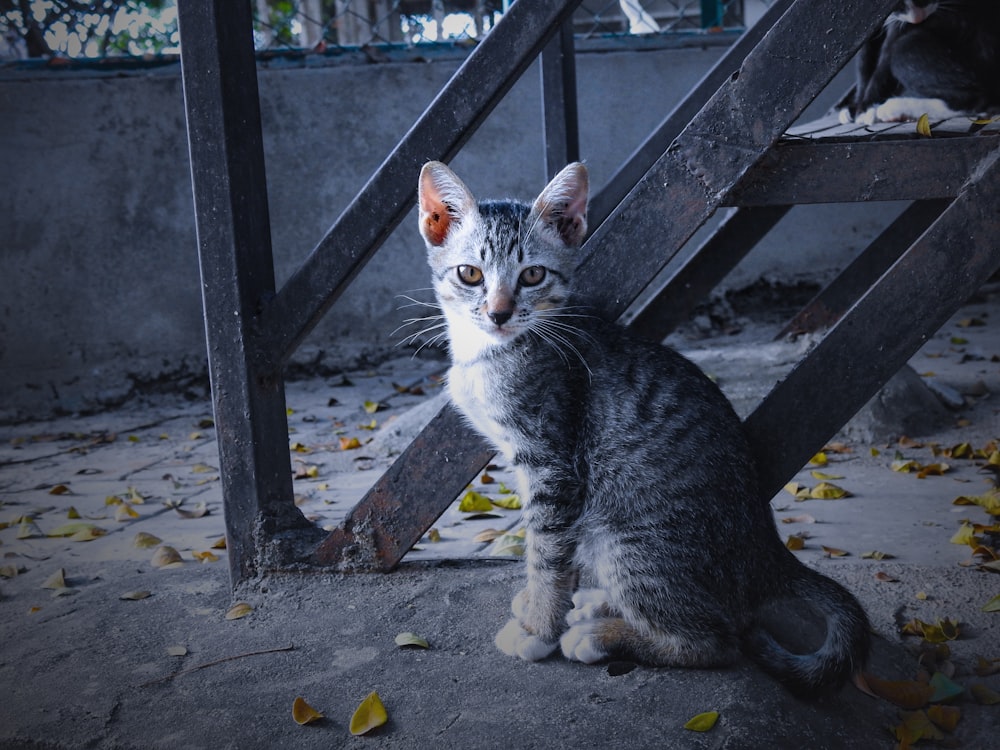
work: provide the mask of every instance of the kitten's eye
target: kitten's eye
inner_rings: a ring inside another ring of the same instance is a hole
[[[467,265],[459,265],[456,270],[459,280],[463,283],[470,286],[475,286],[480,285],[483,281],[483,274],[480,268]]]
[[[520,282],[525,286],[535,286],[541,283],[546,278],[546,269],[542,266],[532,266],[525,269],[520,275]]]

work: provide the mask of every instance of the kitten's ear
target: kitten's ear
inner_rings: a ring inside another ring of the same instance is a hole
[[[460,224],[465,216],[476,209],[476,202],[472,194],[462,182],[447,166],[440,162],[433,161],[425,164],[421,170],[418,189],[419,225],[421,234],[429,246],[438,247],[444,243],[453,224]]]
[[[589,181],[587,170],[582,163],[576,162],[568,165],[553,178],[535,201],[533,211],[541,220],[553,227],[568,246],[575,247],[581,245],[586,234],[587,226],[586,217]]]

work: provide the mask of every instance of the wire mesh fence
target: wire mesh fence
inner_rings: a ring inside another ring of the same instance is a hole
[[[255,17],[255,47],[259,50],[353,48],[381,45],[412,46],[440,43],[475,43],[491,30],[515,0],[252,0]],[[0,59],[60,57],[91,58],[177,54],[180,44],[175,0],[0,0]],[[584,0],[573,16],[573,29],[578,38],[589,39],[616,36],[699,34],[745,26],[745,4],[760,4],[761,0]]]

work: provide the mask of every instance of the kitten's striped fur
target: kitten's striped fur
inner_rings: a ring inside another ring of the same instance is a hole
[[[446,320],[453,362],[447,384],[455,405],[516,469],[525,506],[527,582],[513,602],[513,617],[495,638],[501,651],[535,661],[560,648],[567,658],[590,663],[614,655],[654,665],[707,667],[730,664],[741,650],[800,693],[809,695],[840,684],[863,666],[868,650],[868,622],[860,605],[842,586],[801,564],[781,543],[769,509],[758,497],[754,465],[738,418],[718,388],[691,363],[667,347],[631,338],[623,329],[599,319],[573,298],[571,281],[586,228],[587,172],[581,164],[568,165],[530,205],[510,201],[478,203],[452,170],[433,161],[424,166],[419,183],[420,229],[427,245],[435,292]],[[814,653],[797,655],[782,647],[763,627],[759,614],[765,603],[803,598],[827,617],[826,641]],[[577,589],[581,577],[596,588]]]

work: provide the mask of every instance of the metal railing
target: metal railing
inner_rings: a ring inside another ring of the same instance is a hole
[[[474,44],[483,38],[509,9],[514,0],[252,0],[255,48],[259,52],[295,49],[322,51],[383,45],[407,47],[429,44]],[[0,0],[0,59],[36,58],[40,57],[97,58],[175,54],[179,53],[176,0],[101,0],[84,6],[76,0],[37,0],[28,4],[14,0]],[[573,16],[572,30],[578,39],[638,36],[646,37],[703,34],[723,29],[741,29],[745,24],[744,0],[584,0]]]

